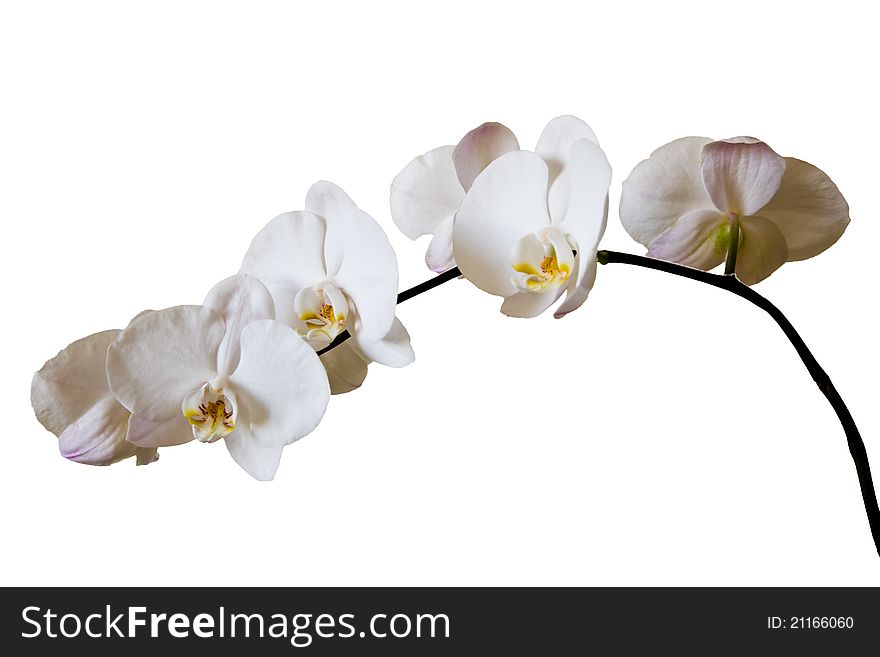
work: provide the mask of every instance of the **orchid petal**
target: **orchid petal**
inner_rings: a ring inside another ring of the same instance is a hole
[[[224,441],[230,454],[237,464],[258,481],[269,481],[273,479],[281,460],[283,446],[272,443],[265,444],[260,442],[255,436],[249,422],[249,412],[247,407],[244,403],[239,406],[239,424],[235,431],[225,437]]]
[[[772,199],[779,189],[785,170],[785,160],[763,142],[747,137],[741,137],[728,140],[716,141],[706,145],[703,150],[701,169],[705,188],[716,208],[721,212],[747,216],[756,214]]]
[[[430,269],[436,273],[441,273],[450,269],[455,266],[453,243],[454,216],[451,216],[440,224],[434,237],[429,244],[425,258],[426,263]]]
[[[822,171],[809,163],[793,158],[786,158],[786,167],[781,186],[769,204],[762,209],[761,215],[773,221],[782,231],[789,250],[788,260],[802,260],[815,256],[831,246],[840,238],[850,221],[848,204],[833,181]]]
[[[139,448],[136,453],[136,466],[148,465],[159,460],[158,450],[155,448]]]
[[[93,406],[112,394],[108,385],[105,366],[107,349],[119,334],[120,330],[109,330],[88,336],[72,343],[47,362],[33,377],[31,391],[31,402],[37,418],[44,427],[58,437],[72,424],[88,412]]]
[[[660,147],[636,166],[622,185],[619,213],[622,224],[631,237],[644,246],[648,246],[682,216],[693,211],[714,209],[703,185],[701,170],[701,157],[704,146],[713,140],[700,137],[685,137]]]
[[[464,197],[464,191],[458,179],[453,160],[454,146],[445,146],[430,151],[412,160],[394,179],[391,185],[390,201],[392,218],[400,230],[411,239],[415,239],[424,234],[433,234],[444,221],[454,215]]]
[[[259,320],[246,325],[241,332],[241,358],[238,368],[229,378],[229,383],[237,398],[239,415],[236,429],[224,438],[237,462],[256,478],[271,478],[277,465],[276,457],[282,448],[311,432],[318,424],[327,406],[330,390],[325,370],[313,349],[292,329],[279,322],[270,320]],[[247,458],[242,455],[246,450]]]
[[[415,358],[410,342],[410,336],[400,320],[395,317],[391,329],[386,336],[376,342],[364,338],[357,326],[351,331],[358,350],[368,359],[392,367],[403,367],[412,363]]]
[[[275,307],[271,293],[258,279],[246,274],[239,274],[228,278],[215,285],[205,299],[203,306],[210,308],[222,317],[226,326],[226,332],[218,350],[217,371],[222,375],[229,375],[237,366],[240,355],[240,334],[244,325],[259,319],[275,319]]]
[[[324,261],[324,247],[326,224],[322,218],[308,212],[288,212],[274,218],[255,236],[243,261],[240,271],[258,279],[268,288],[275,302],[275,318],[291,327],[304,329],[305,325],[297,316],[293,307],[294,299],[300,290],[325,280],[327,276]]]
[[[756,284],[771,274],[784,264],[788,258],[788,250],[784,235],[775,223],[766,218],[759,216],[752,216],[740,218],[740,231],[743,238],[738,250],[736,266],[736,276],[747,285]]]
[[[503,314],[511,317],[524,318],[530,318],[538,316],[558,299],[564,288],[549,287],[539,292],[518,292],[505,298],[500,310]]]
[[[519,150],[519,144],[513,132],[504,125],[494,122],[483,124],[467,133],[454,149],[453,158],[456,173],[461,186],[465,191],[469,190],[475,178],[493,161],[502,155],[508,152]]]
[[[59,450],[64,457],[70,460],[91,465],[108,465],[136,455],[139,450],[137,446],[126,441],[126,436],[130,414],[114,397],[108,396],[98,402],[59,435]]]
[[[306,208],[324,218],[327,223],[326,245],[339,245],[324,248],[337,250],[343,254],[338,270],[335,275],[328,262],[328,272],[354,303],[362,324],[363,338],[374,341],[381,339],[391,328],[395,314],[398,280],[398,273],[396,256],[383,230],[372,217],[358,208],[342,189],[332,183],[321,181],[311,187],[306,198]]]
[[[219,346],[225,333],[225,322],[214,310],[201,306],[179,306],[143,315],[122,331],[107,351],[107,375],[111,389],[122,405],[136,415],[153,422],[164,422],[180,414],[181,400],[192,390],[217,376],[217,355]]]
[[[549,171],[548,181],[552,184],[560,173],[564,170],[569,157],[572,144],[581,139],[586,139],[598,145],[598,141],[594,132],[586,123],[576,117],[569,115],[564,115],[552,119],[543,130],[536,145],[535,152],[547,162]]]
[[[693,211],[684,215],[671,227],[649,244],[648,257],[669,261],[707,271],[722,263],[728,251],[730,231],[729,217],[716,211]]]
[[[526,235],[551,225],[547,204],[547,165],[538,155],[525,151],[515,151],[506,154],[491,163],[475,181],[465,198],[456,216],[453,232],[454,252],[456,261],[464,276],[478,287],[492,294],[505,297],[513,296],[518,290],[511,280],[511,261],[517,244]]]
[[[194,439],[191,426],[181,414],[161,423],[151,422],[135,415],[130,415],[126,440],[133,444],[144,448],[172,446],[188,443]]]
[[[579,308],[587,299],[595,283],[598,268],[597,249],[586,250],[578,250],[577,262],[575,273],[572,277],[566,292],[566,297],[564,301],[554,312],[554,318],[560,319],[569,313]]]
[[[355,347],[353,338],[322,354],[320,358],[326,370],[330,386],[330,390],[332,395],[347,393],[360,387],[365,380],[368,370],[368,363]]]
[[[570,184],[567,207],[559,225],[574,238],[576,249],[589,250],[597,246],[606,228],[608,207],[608,192],[611,179],[611,168],[603,151],[597,144],[586,139],[580,139],[572,145],[568,166],[551,189],[551,197],[554,189],[564,183]]]

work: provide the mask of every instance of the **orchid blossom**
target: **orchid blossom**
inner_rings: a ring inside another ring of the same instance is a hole
[[[324,350],[346,330],[353,338],[320,356],[329,376],[332,393],[348,392],[360,386],[366,375],[368,362],[374,361],[393,367],[401,367],[413,362],[414,356],[407,331],[395,314],[397,299],[398,273],[396,256],[384,232],[375,220],[356,206],[343,190],[329,182],[318,182],[307,193],[304,211],[285,213],[276,217],[257,234],[244,258],[240,271],[260,279],[271,293],[277,312],[277,319],[295,330],[317,351]]]
[[[46,363],[33,377],[31,389],[31,401],[37,418],[44,427],[59,438],[59,450],[64,457],[70,460],[91,465],[109,465],[134,456],[138,465],[150,464],[159,458],[156,447],[141,447],[127,441],[131,413],[117,401],[108,384],[106,373],[106,358],[109,345],[118,337],[120,330],[107,330],[75,341]]]
[[[453,224],[454,216],[474,180],[488,164],[507,152],[519,150],[519,144],[514,134],[500,123],[485,123],[466,134],[457,145],[439,147],[413,159],[394,179],[391,186],[391,212],[394,222],[407,237],[414,239],[427,234],[433,235],[426,254],[426,263],[432,271],[439,273],[456,266],[453,251]]]
[[[434,233],[425,259],[433,271],[442,271],[457,264],[464,276],[483,290],[505,298],[501,311],[509,316],[532,317],[542,313],[566,291],[567,297],[554,316],[561,317],[582,305],[591,290],[596,274],[596,248],[605,228],[611,170],[592,130],[582,121],[569,115],[551,120],[540,136],[535,152],[521,151],[515,135],[500,123],[486,123],[469,132],[457,145],[438,148],[412,160],[391,185],[391,206],[394,222],[412,240],[426,233]]]
[[[760,282],[786,262],[811,258],[834,244],[844,232],[850,220],[847,202],[829,177],[815,166],[791,157],[783,158],[761,141],[747,137],[718,141],[697,137],[686,137],[661,147],[635,168],[623,185],[620,207],[621,222],[632,237],[648,248],[648,256],[708,271],[728,259],[728,270],[749,286]]]
[[[203,306],[179,306],[149,313],[137,318],[112,341],[107,352],[107,372],[110,388],[121,404],[139,418],[154,424],[174,423],[170,437],[153,434],[154,441],[195,439],[212,443],[222,438],[235,461],[257,480],[273,479],[284,447],[314,430],[323,415],[329,398],[328,380],[316,354],[293,330],[274,319],[275,311],[270,292],[255,278],[241,274],[222,281],[210,291]]]

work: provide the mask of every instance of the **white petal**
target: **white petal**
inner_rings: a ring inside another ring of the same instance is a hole
[[[587,299],[595,283],[598,265],[597,258],[597,249],[578,252],[576,271],[568,287],[565,300],[554,312],[554,318],[559,319],[571,312],[578,309]]]
[[[778,269],[788,259],[788,250],[785,239],[780,229],[770,220],[760,216],[753,216],[740,219],[740,230],[743,238],[737,254],[736,271],[737,277],[744,283],[748,285],[756,284]]]
[[[735,138],[731,140],[716,141],[704,146],[702,160],[702,175],[706,190],[718,211],[735,213],[740,216],[754,215],[766,205],[779,189],[785,171],[785,160],[764,143],[750,138]]]
[[[330,386],[331,394],[343,394],[359,388],[365,379],[368,371],[368,363],[355,347],[352,338],[319,356],[326,370]]]
[[[715,209],[703,186],[701,168],[702,148],[713,140],[700,137],[686,137],[674,141],[655,150],[650,157],[637,165],[622,185],[619,213],[622,224],[632,238],[646,247],[688,211]]]
[[[515,151],[502,156],[488,166],[471,187],[456,216],[453,233],[455,259],[464,276],[478,287],[492,294],[505,297],[512,296],[518,290],[511,281],[513,249],[524,236],[551,225],[547,204],[547,165],[538,155],[525,151]]]
[[[538,316],[558,299],[564,288],[549,287],[539,292],[518,292],[510,296],[506,297],[501,307],[501,312],[507,316],[521,318],[530,318]]]
[[[205,299],[203,306],[210,308],[220,315],[225,322],[226,332],[218,350],[218,374],[227,375],[237,367],[240,354],[240,334],[244,325],[259,319],[275,319],[275,307],[271,294],[264,284],[252,276],[245,274],[239,274],[228,278],[215,285]]]
[[[90,465],[108,465],[135,455],[139,447],[125,441],[130,413],[110,395],[94,405],[84,414],[70,425],[59,437],[59,451],[67,459]]]
[[[513,132],[500,123],[492,122],[483,124],[467,133],[457,145],[453,153],[453,160],[457,176],[462,188],[466,191],[470,188],[475,178],[493,161],[507,152],[519,150],[519,144]]]
[[[259,279],[270,291],[275,303],[275,318],[291,327],[302,328],[306,327],[296,315],[293,308],[294,299],[300,290],[323,281],[327,276],[324,261],[324,246],[326,227],[324,219],[307,212],[290,212],[278,216],[271,221],[255,236],[245,257],[240,271]]]
[[[365,339],[378,341],[390,330],[394,317],[397,296],[398,276],[396,256],[383,230],[371,216],[359,209],[339,187],[331,183],[322,181],[312,186],[307,195],[306,208],[323,217],[327,224],[326,245],[326,251],[332,249],[343,254],[335,276],[328,260],[328,272],[355,305]]]
[[[803,260],[817,255],[835,243],[843,233],[850,221],[848,204],[836,186],[827,175],[815,166],[794,158],[786,158],[786,167],[780,188],[768,205],[762,209],[761,215],[773,221],[783,232],[789,251],[788,260]]]
[[[708,271],[725,261],[729,244],[729,220],[727,216],[716,211],[695,211],[686,214],[649,245],[648,256],[654,258],[684,265]]]
[[[248,421],[249,415],[249,410],[245,404],[241,404],[239,411],[239,425],[234,432],[225,437],[224,441],[230,454],[235,461],[240,466],[254,478],[261,481],[269,481],[273,479],[280,463],[283,446],[272,443],[262,444],[255,436]]]
[[[238,368],[229,379],[230,387],[237,397],[239,408],[238,426],[225,440],[235,436],[246,423],[254,441],[263,448],[278,449],[297,440],[312,431],[321,419],[328,403],[330,391],[325,370],[314,350],[292,329],[276,321],[261,320],[245,325],[241,335],[241,360]],[[247,408],[248,418],[242,418],[241,408]]]
[[[426,263],[430,269],[436,273],[441,273],[450,269],[455,266],[455,262],[453,248],[453,238],[454,216],[451,216],[440,224],[434,237],[429,244],[425,257]]]
[[[152,422],[131,414],[128,424],[128,432],[126,438],[128,442],[143,448],[151,448],[180,445],[192,441],[194,437],[191,426],[183,416],[181,413],[170,420],[160,423]]]
[[[111,394],[106,375],[106,356],[108,347],[119,334],[119,330],[108,330],[73,342],[46,363],[33,377],[31,391],[31,402],[37,418],[46,429],[58,436],[96,404]]]
[[[608,205],[608,194],[611,177],[611,168],[603,151],[596,143],[583,139],[573,143],[568,165],[551,189],[551,194],[556,187],[562,184],[569,186],[567,205],[560,226],[575,239],[577,249],[590,250],[597,246],[606,228]]]
[[[534,151],[547,162],[549,170],[549,181],[552,185],[556,178],[564,169],[569,157],[571,147],[578,139],[586,139],[598,145],[596,136],[592,129],[584,122],[576,117],[568,115],[564,115],[552,119],[543,130]]]
[[[445,146],[430,151],[412,160],[394,179],[391,185],[390,201],[392,218],[400,230],[411,239],[415,239],[424,234],[432,234],[442,222],[454,215],[464,196],[464,190],[459,182],[453,161],[454,146]]]
[[[133,413],[153,422],[163,422],[181,414],[180,407],[183,397],[192,390],[217,376],[217,352],[225,331],[224,321],[215,311],[202,306],[178,306],[144,315],[130,324],[109,347],[107,354],[107,375],[111,389],[121,403]]]
[[[392,327],[388,334],[378,341],[373,341],[363,338],[357,326],[352,331],[352,337],[356,342],[358,350],[368,359],[392,367],[403,367],[413,362],[415,358],[410,342],[410,336],[400,320],[395,317]]]

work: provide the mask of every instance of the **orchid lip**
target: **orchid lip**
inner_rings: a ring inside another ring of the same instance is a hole
[[[351,305],[345,293],[334,282],[325,282],[320,284],[300,290],[297,294],[294,301],[294,308],[297,315],[304,325],[297,328],[298,333],[304,337],[312,346],[318,349],[325,347],[346,329],[346,322],[350,313]]]
[[[186,396],[182,405],[182,411],[184,416],[191,425],[194,438],[202,442],[212,443],[230,434],[235,430],[238,411],[237,401],[233,392],[225,387],[215,387],[212,382],[204,385]]]
[[[511,265],[516,274],[510,280],[521,292],[538,293],[551,288],[558,288],[568,283],[575,261],[575,256],[564,233],[556,227],[550,227],[524,237],[516,246]]]

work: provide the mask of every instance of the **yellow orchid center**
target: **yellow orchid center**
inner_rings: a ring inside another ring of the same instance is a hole
[[[222,386],[215,387],[208,383],[191,393],[184,400],[182,409],[184,415],[191,426],[195,438],[203,442],[213,442],[235,431],[237,412],[235,397],[230,391],[226,391]]]
[[[524,237],[517,246],[512,265],[518,276],[513,276],[512,281],[521,291],[540,292],[552,287],[557,288],[567,283],[571,274],[574,258],[565,236],[557,228],[550,228]]]

